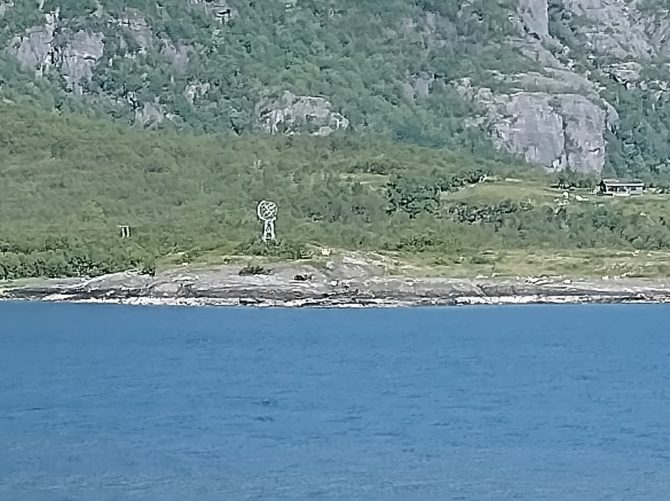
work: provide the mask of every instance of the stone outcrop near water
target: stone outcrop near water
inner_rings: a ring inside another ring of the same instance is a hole
[[[205,269],[176,269],[159,273],[153,276],[130,273],[113,274],[90,279],[44,280],[30,285],[8,286],[0,292],[2,299],[123,303],[127,304],[206,305],[237,306],[335,307],[508,304],[670,302],[670,280],[624,279],[596,279],[575,281],[557,278],[500,278],[458,279],[439,277],[416,278],[387,274],[382,264],[345,257],[326,264],[325,268],[290,263],[278,264],[255,275],[240,275],[240,265],[229,265]]]

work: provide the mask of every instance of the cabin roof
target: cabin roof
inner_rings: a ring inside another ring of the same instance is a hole
[[[602,179],[602,183],[609,186],[644,186],[644,182],[640,180],[630,180],[608,179]]]

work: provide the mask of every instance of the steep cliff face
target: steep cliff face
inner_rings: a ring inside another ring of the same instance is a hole
[[[478,92],[460,92],[484,106],[488,131],[497,145],[553,170],[571,169],[580,172],[601,172],[607,165],[608,136],[612,140],[620,124],[617,108],[623,89],[629,90],[633,86],[643,89],[656,102],[666,97],[666,86],[663,80],[650,81],[642,76],[645,70],[654,69],[667,76],[670,38],[670,19],[667,9],[652,8],[649,2],[633,2],[617,0],[518,0],[519,31],[524,35],[521,41],[509,37],[502,45],[518,47],[526,57],[539,63],[537,71],[505,76],[497,80],[507,83],[496,92],[483,86]],[[656,158],[651,161],[664,166],[668,158]],[[468,79],[467,86],[478,84]],[[622,108],[621,113],[626,114],[629,110]]]
[[[496,144],[521,155],[530,162],[539,164],[556,171],[564,170],[568,167],[575,171],[583,173],[601,172],[605,161],[605,142],[603,134],[606,122],[606,112],[585,97],[575,94],[520,93],[509,95],[496,95],[487,89],[478,91],[477,98],[486,105],[488,113],[489,128]]]
[[[632,162],[652,173],[664,169],[669,160],[660,140],[640,131],[639,123],[659,132],[670,131],[670,110],[665,111],[670,61],[670,13],[650,0],[477,0],[456,4],[425,1],[419,6],[408,0],[333,3],[327,0],[248,3],[240,0],[168,0],[158,3],[137,3],[131,8],[113,1],[51,2],[17,5],[12,0],[0,0],[2,58],[14,61],[28,74],[147,127],[166,120],[204,130],[256,130],[272,133],[330,134],[339,129],[381,132],[427,144],[472,147],[472,135],[548,169],[587,172],[617,171],[637,174]],[[6,75],[0,91],[27,92]]]

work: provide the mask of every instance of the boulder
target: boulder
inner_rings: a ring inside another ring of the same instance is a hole
[[[277,97],[266,97],[255,106],[256,128],[263,132],[273,134],[283,133],[288,134],[305,133],[324,136],[332,133],[338,129],[345,129],[349,127],[349,120],[339,113],[332,110],[332,105],[328,100],[322,97],[304,96],[298,96],[288,91],[286,91]]]

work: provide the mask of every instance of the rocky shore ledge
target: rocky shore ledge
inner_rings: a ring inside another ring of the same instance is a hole
[[[391,274],[383,264],[346,257],[320,267],[291,263],[271,265],[272,269],[257,269],[251,274],[241,274],[241,265],[230,265],[201,269],[182,267],[151,276],[127,272],[86,279],[49,279],[28,284],[0,286],[0,299],[72,302],[97,302],[148,305],[184,305],[316,307],[382,307],[436,305],[479,305],[561,303],[670,303],[670,280],[618,278],[612,279],[572,280],[561,278],[478,278],[474,279],[428,278],[411,278],[405,275]]]

